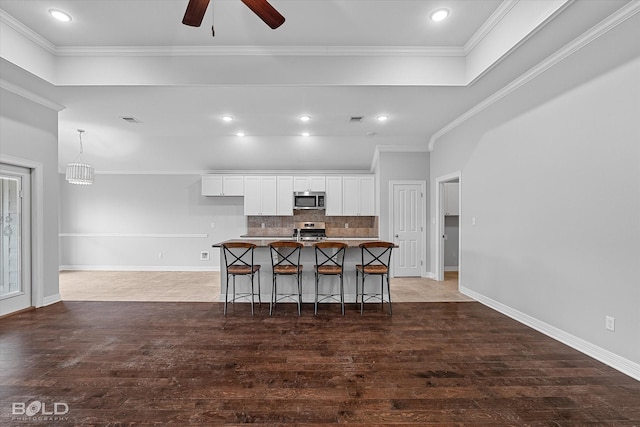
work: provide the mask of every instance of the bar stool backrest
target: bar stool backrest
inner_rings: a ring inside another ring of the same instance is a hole
[[[252,272],[254,265],[254,250],[257,246],[255,244],[247,242],[227,242],[222,245],[226,267],[228,272],[230,267],[232,271],[242,271],[246,268],[248,273]]]
[[[388,274],[391,258],[391,253],[395,243],[380,241],[376,242],[365,242],[360,244],[361,252],[361,260],[364,272],[368,274]]]
[[[290,271],[296,273],[300,266],[300,260],[301,250],[304,245],[300,242],[284,241],[280,241],[278,242],[273,242],[269,245],[271,253],[272,267],[272,272],[285,272]]]
[[[344,257],[347,246],[347,244],[340,242],[321,242],[314,244],[317,270],[330,270],[339,269],[341,274],[344,267]]]

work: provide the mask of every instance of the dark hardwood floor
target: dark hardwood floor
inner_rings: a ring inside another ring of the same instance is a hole
[[[302,425],[345,424],[365,426],[496,425],[567,426],[600,425],[640,426],[640,382],[477,303],[395,303],[392,318],[377,305],[368,305],[363,316],[351,305],[341,317],[337,304],[321,305],[317,318],[309,305],[298,318],[294,304],[279,305],[271,318],[264,303],[252,318],[248,304],[233,305],[225,318],[219,303],[66,302],[0,319],[0,426],[48,425],[107,426],[126,425]]]

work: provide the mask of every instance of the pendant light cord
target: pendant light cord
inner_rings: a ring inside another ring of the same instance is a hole
[[[86,132],[85,131],[81,129],[78,129],[80,145],[80,150],[79,154],[76,159],[75,162],[78,162],[83,153],[83,148],[82,133]]]

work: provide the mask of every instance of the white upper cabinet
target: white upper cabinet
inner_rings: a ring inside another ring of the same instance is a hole
[[[314,192],[322,192],[326,190],[325,176],[294,176],[293,179],[294,192],[305,192],[309,191]]]
[[[459,183],[444,183],[444,211],[446,216],[459,216]]]
[[[361,176],[343,176],[342,215],[347,216],[375,216],[375,181],[373,176],[369,175]]]
[[[247,216],[273,215],[277,215],[277,183],[276,176],[244,176],[244,183],[245,190],[244,201],[244,214]]]
[[[367,216],[374,216],[376,212],[375,205],[375,180],[373,176],[368,176],[364,177],[360,177],[360,189],[359,187],[360,195],[360,215]]]
[[[277,176],[277,215],[282,216],[293,216],[293,176]]]
[[[342,176],[326,176],[326,196],[325,203],[326,207],[325,214],[328,216],[342,216],[343,208],[343,180]]]
[[[354,216],[359,214],[359,182],[358,177],[352,176],[344,176],[343,179],[343,215],[348,216]]]
[[[244,177],[241,175],[202,175],[202,196],[244,196]]]
[[[375,175],[345,175],[307,176],[263,175],[207,174],[202,176],[202,196],[244,196],[244,214],[248,216],[293,216],[293,193],[309,191],[314,192],[325,192],[325,215],[330,216],[376,216]],[[457,213],[447,213],[447,215],[457,215]],[[458,200],[456,191],[455,203]]]

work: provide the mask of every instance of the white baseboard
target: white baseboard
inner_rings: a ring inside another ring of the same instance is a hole
[[[436,276],[435,273],[429,272],[425,272],[427,273],[423,276],[426,278],[433,279],[431,280],[436,280]]]
[[[47,306],[52,304],[57,303],[62,301],[61,296],[59,293],[53,295],[44,297],[42,302],[42,306]]]
[[[459,267],[457,266],[445,266],[444,269],[444,271],[456,271],[456,273],[459,269]]]
[[[493,309],[548,336],[573,348],[619,371],[639,381],[640,381],[640,365],[564,331],[492,299],[484,296],[463,286],[459,287],[460,292]]]
[[[59,271],[155,271],[160,272],[164,271],[171,272],[183,271],[192,272],[220,271],[220,266],[205,266],[201,267],[193,266],[124,266],[102,265],[59,265]]]

